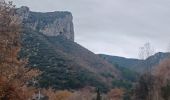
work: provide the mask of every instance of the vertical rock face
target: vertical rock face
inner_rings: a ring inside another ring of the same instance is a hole
[[[38,12],[33,12],[29,11],[29,8],[27,7],[22,7],[18,9],[17,8],[17,12],[21,17],[21,18],[23,21],[25,26],[33,29],[37,31],[41,32],[47,36],[55,36],[62,35],[66,37],[66,38],[71,40],[74,41],[74,29],[72,20],[73,20],[72,14],[69,12],[57,12],[59,11],[53,12],[42,13]]]
[[[20,17],[21,16],[22,21],[23,19],[27,19],[29,15],[29,8],[24,6],[20,7],[22,8],[17,9],[17,15],[18,13]]]

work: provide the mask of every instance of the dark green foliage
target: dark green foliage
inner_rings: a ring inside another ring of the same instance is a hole
[[[132,83],[128,81],[124,80],[113,80],[112,82],[113,88],[120,88],[131,89],[132,87]]]
[[[65,52],[69,52],[69,49],[73,49],[69,46],[71,45],[75,45],[73,43],[69,41],[70,42],[64,41],[61,36],[56,38],[52,37],[47,37],[44,35],[36,31],[33,31],[29,29],[28,29],[24,31],[24,32],[22,40],[23,46],[21,54],[20,52],[21,57],[28,58],[29,58],[29,65],[33,68],[39,68],[42,73],[41,77],[39,77],[40,86],[45,88],[52,87],[58,89],[76,89],[81,88],[85,86],[93,86],[99,88],[104,92],[108,91],[108,87],[106,83],[102,82],[98,75],[91,72],[74,60],[73,56],[71,56],[65,53]],[[58,41],[64,44],[65,42],[65,47],[67,47],[68,48],[64,50],[66,51],[59,49],[64,47],[58,44],[58,46],[51,43],[56,43],[54,42]],[[73,44],[69,44],[69,42],[71,43]]]
[[[163,86],[161,90],[162,96],[165,100],[170,100],[170,83],[168,83],[164,88]]]
[[[100,90],[98,88],[97,90],[97,95],[96,100],[101,100]]]
[[[130,59],[128,59],[120,57],[113,56],[101,55],[100,55],[101,57],[109,62],[115,66],[120,72],[122,76],[122,79],[120,80],[114,79],[112,82],[113,89],[114,88],[123,88],[125,89],[125,93],[123,98],[125,98],[122,100],[131,100],[132,92],[131,94],[133,86],[133,85],[137,80],[139,78],[139,74],[133,70],[129,69],[129,66],[134,64],[140,60]],[[102,74],[107,77],[108,76],[110,75],[106,73]]]
[[[123,78],[128,81],[135,82],[139,76],[138,73],[127,68],[119,66],[118,64],[114,64],[117,69],[119,69],[119,70],[121,73]]]
[[[142,74],[147,70],[148,66],[148,62],[149,62],[151,67],[152,65],[153,67],[158,65],[160,61],[161,61],[170,57],[170,53],[165,53],[159,52],[154,55],[149,57],[145,60],[134,59],[121,57],[115,56],[113,56],[101,54],[99,56],[111,63],[113,64],[117,64],[122,67],[130,69],[130,70],[135,72],[142,73]]]
[[[131,94],[132,90],[131,89],[126,91],[125,92],[125,93],[123,97],[123,100],[131,100],[132,92]]]
[[[114,64],[116,64],[122,67],[127,68],[133,71],[135,71],[135,69],[133,67],[143,62],[144,61],[136,59],[126,58],[117,56],[113,56],[101,54],[99,56],[111,63]]]
[[[101,57],[106,60],[110,63],[114,65],[121,73],[123,79],[128,81],[135,82],[139,76],[137,72],[133,70],[130,69],[130,66],[135,64],[135,63],[139,62],[139,60],[133,59],[128,59],[120,57],[113,56],[103,55],[98,55]],[[105,73],[104,75],[109,75]]]
[[[106,73],[108,72],[104,73],[101,73],[101,75],[107,78],[116,78],[110,73]]]
[[[147,98],[151,98],[151,95],[149,95],[149,91],[150,93],[153,88],[154,76],[153,76],[149,73],[145,73],[147,74],[142,75],[139,80],[134,90],[135,98],[139,100],[147,100]]]

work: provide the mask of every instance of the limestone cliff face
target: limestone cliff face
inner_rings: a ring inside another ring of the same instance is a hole
[[[62,35],[66,37],[66,38],[71,40],[74,41],[74,32],[73,21],[72,21],[73,19],[72,14],[69,12],[58,12],[60,11],[52,12],[41,13],[39,12],[34,12],[30,11],[28,7],[22,7],[18,9],[17,8],[17,12],[21,17],[23,21],[25,26],[33,29],[37,31],[41,32],[46,35],[49,36],[55,36]]]

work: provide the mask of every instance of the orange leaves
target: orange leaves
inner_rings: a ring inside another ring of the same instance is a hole
[[[25,67],[27,63],[26,60],[19,60],[18,58],[18,54],[20,50],[20,37],[21,31],[20,33],[21,27],[21,23],[20,18],[15,14],[14,5],[13,7],[12,3],[4,3],[6,2],[1,0],[0,3],[0,77],[0,100],[27,100],[32,97],[33,92],[34,94],[34,89],[31,88],[26,86],[26,83],[34,77],[35,77],[40,74],[39,73],[37,70],[31,70]]]
[[[70,97],[72,93],[68,91],[57,91],[55,96],[54,97],[52,96],[50,97],[55,98],[50,100],[55,100],[53,99],[58,100],[67,100],[68,98],[69,97]]]
[[[33,94],[34,93],[34,89],[26,87],[25,86],[21,87],[19,83],[15,81],[15,82],[13,81],[12,83],[7,80],[6,78],[2,77],[0,77],[0,100],[25,100],[26,98],[30,98]]]
[[[145,100],[165,100],[166,96],[167,97],[169,98],[169,94],[167,93],[170,93],[169,88],[168,90],[170,78],[170,59],[165,59],[167,60],[163,60],[153,71],[153,73],[147,73],[141,77],[139,81],[137,86],[136,86],[134,98],[136,100],[136,99]],[[167,100],[169,100],[168,98]]]
[[[2,77],[0,77],[0,100],[3,96],[4,98],[6,87],[6,78]]]
[[[62,91],[54,91],[53,89],[49,89],[47,90],[43,90],[43,93],[49,97],[49,100],[68,100],[68,99],[73,93],[70,92],[66,90]]]
[[[5,3],[5,1],[0,1],[0,42],[1,47],[0,50],[1,54],[0,55],[0,75],[8,78],[13,79],[16,73],[16,69],[17,69],[19,63],[21,63],[18,59],[18,53],[20,49],[19,42],[19,38],[21,33],[20,32],[20,24],[15,20],[18,19],[19,21],[19,17],[15,16],[17,18],[14,18],[15,13],[14,13],[13,9],[14,11],[13,5],[10,3]],[[9,23],[13,23],[12,25]],[[16,30],[13,30],[14,29]]]
[[[43,94],[49,97],[49,100],[95,100],[96,98],[96,92],[92,89],[94,88],[88,87],[86,87],[80,90],[74,91],[71,91],[73,92],[66,90],[54,91],[53,89],[43,90]]]
[[[158,80],[159,78],[159,83],[160,81],[162,85],[166,85],[168,79],[169,81],[170,79],[170,59],[165,59],[167,60],[162,61],[157,67],[154,72],[154,74],[157,78]]]
[[[122,100],[123,98],[124,93],[123,89],[115,88],[116,89],[112,89],[108,94],[109,95],[107,95],[109,100]]]

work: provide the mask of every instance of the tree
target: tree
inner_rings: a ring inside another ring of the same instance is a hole
[[[143,60],[144,60],[153,55],[155,51],[154,49],[148,41],[147,43],[146,43],[141,47],[139,49],[139,58]]]
[[[146,73],[145,74],[141,76],[134,90],[134,95],[135,93],[134,98],[134,100],[153,100],[151,98],[151,94],[150,94],[153,88],[153,84],[150,83],[153,83],[154,79],[155,78],[151,75]]]
[[[115,88],[116,89],[112,89],[107,95],[107,98],[110,100],[123,100],[124,90],[123,89]]]
[[[73,92],[71,98],[70,96],[68,100],[96,100],[96,97],[95,92],[96,92],[94,87],[87,86],[77,91],[75,91]]]
[[[100,90],[98,88],[97,90],[97,95],[96,100],[101,100]]]
[[[170,43],[169,43],[167,48],[167,52],[170,52]]]
[[[141,77],[136,88],[138,90],[134,92],[139,92],[141,91],[139,90],[143,89],[145,90],[141,93],[145,93],[143,95],[139,95],[141,94],[139,93],[140,94],[136,93],[136,97],[139,97],[144,99],[145,98],[147,100],[151,100],[152,95],[151,95],[153,91],[152,90],[153,86],[152,88],[153,81],[151,80],[153,79],[151,70],[152,68],[152,66],[150,60],[146,60],[146,65],[145,63],[146,70],[145,74],[141,76]],[[143,61],[144,60],[153,55],[154,53],[154,49],[149,42],[147,43],[145,43],[144,46],[140,47],[139,52],[139,59],[140,57]],[[140,81],[142,80],[143,82]]]
[[[27,60],[21,59],[19,59],[18,54],[20,50],[21,46],[20,42],[21,28],[21,22],[20,17],[16,15],[15,8],[15,6],[10,2],[6,3],[4,0],[0,0],[0,99],[3,100],[24,100],[30,98],[34,90],[34,89],[27,87],[27,83],[34,77],[38,75],[38,71],[27,68],[26,69]]]
[[[169,83],[170,77],[169,78],[170,74],[170,59],[165,59],[167,60],[163,60],[158,66],[155,66],[155,69],[152,70],[152,74],[147,74],[147,73],[141,76],[139,81],[138,84],[137,84],[134,92],[135,94],[134,100],[169,100],[170,98],[170,81]]]
[[[73,94],[73,93],[66,90],[60,91],[56,91],[52,89],[47,89],[49,90],[43,90],[43,94],[48,96],[48,100],[69,100],[69,99]]]
[[[164,99],[165,100],[170,100],[170,83],[167,84],[167,85],[161,88],[161,92],[163,92],[161,94]]]
[[[170,59],[166,59],[164,60],[158,65],[154,71],[154,76],[155,74],[156,80],[155,85],[157,85],[157,90],[155,91],[159,91],[159,98],[161,98],[161,97],[165,99],[163,100],[169,100],[170,98],[170,76],[169,78],[170,74]]]

